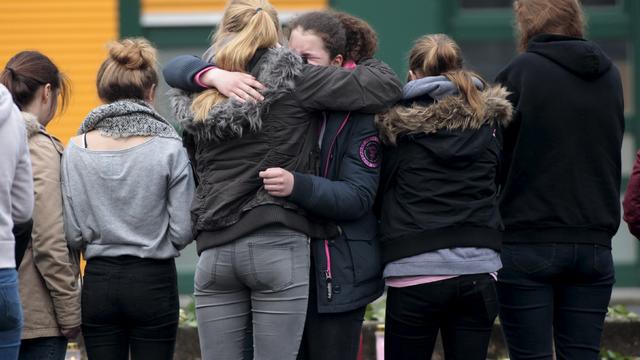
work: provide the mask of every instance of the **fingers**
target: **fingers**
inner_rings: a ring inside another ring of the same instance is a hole
[[[271,178],[281,176],[283,175],[285,170],[281,168],[269,168],[265,170],[260,172],[259,173],[259,177],[264,178]]]
[[[249,85],[245,83],[241,85],[241,89],[245,94],[251,98],[256,101],[263,101],[264,97],[255,89]],[[250,100],[246,98],[245,98],[245,100]]]

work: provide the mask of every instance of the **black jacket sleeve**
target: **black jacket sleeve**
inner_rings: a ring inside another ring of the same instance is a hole
[[[33,221],[29,220],[28,222],[19,224],[15,224],[12,230],[15,238],[15,255],[16,269],[18,269],[25,252],[28,245],[31,240],[31,236],[33,225]]]
[[[208,67],[213,65],[193,55],[182,55],[170,60],[163,69],[163,75],[169,86],[183,90],[187,92],[199,92],[203,90],[202,87],[195,83],[194,78],[197,73]]]
[[[295,95],[302,106],[308,109],[316,111],[328,110],[345,111],[357,111],[367,113],[375,113],[385,111],[401,98],[402,86],[396,75],[389,66],[375,59],[369,59],[361,62],[355,69],[351,70],[329,66],[317,66],[305,64],[303,68],[303,75],[296,83]]]
[[[331,220],[346,221],[359,219],[372,209],[378,185],[380,171],[378,162],[367,165],[361,157],[360,150],[363,145],[371,144],[379,149],[379,141],[377,133],[372,121],[359,121],[354,123],[357,127],[348,141],[349,147],[342,159],[335,160],[341,162],[338,179],[333,180],[308,174],[294,173],[294,189],[289,199],[311,213]]]
[[[513,120],[509,126],[501,131],[502,147],[502,153],[499,170],[497,176],[497,183],[499,187],[502,187],[506,181],[511,165],[514,150],[516,143],[520,125],[520,114],[518,110],[519,98],[519,86],[517,85],[517,77],[507,68],[500,73],[496,78],[496,83],[500,84],[506,88],[511,93],[506,99],[510,101],[514,108]]]

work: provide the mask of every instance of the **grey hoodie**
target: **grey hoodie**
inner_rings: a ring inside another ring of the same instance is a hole
[[[15,268],[14,248],[15,240],[12,231],[14,223],[24,223],[31,218],[34,204],[33,181],[25,127],[19,110],[13,102],[11,95],[4,85],[0,85],[0,269]]]

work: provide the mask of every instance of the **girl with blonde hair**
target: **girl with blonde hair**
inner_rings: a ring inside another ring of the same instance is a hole
[[[282,196],[282,188],[291,186],[294,180],[292,173],[315,174],[318,168],[318,137],[323,110],[357,110],[369,112],[383,111],[396,101],[400,93],[399,81],[387,66],[370,59],[352,71],[335,67],[323,67],[304,64],[302,59],[290,50],[279,46],[279,23],[275,9],[265,0],[239,0],[229,2],[211,51],[205,54],[206,62],[190,56],[178,58],[165,68],[165,77],[170,85],[195,92],[204,90],[193,82],[195,77],[215,63],[215,68],[208,72],[216,79],[221,79],[227,71],[248,72],[265,86],[261,93],[262,101],[241,103],[222,96],[218,90],[210,89],[194,96],[182,91],[173,91],[173,108],[185,129],[185,139],[200,182],[192,207],[192,218],[200,257],[195,274],[195,292],[202,354],[205,359],[241,359],[247,326],[253,318],[254,359],[296,359],[304,327],[309,289],[309,238],[328,239],[338,236],[338,227],[331,222],[311,216],[303,207]]]
[[[500,205],[505,227],[502,259],[504,266],[499,275],[498,292],[501,307],[500,316],[511,359],[552,359],[554,350],[557,359],[597,359],[603,324],[615,279],[610,240],[619,228],[620,216],[621,147],[624,130],[624,99],[619,71],[598,45],[584,38],[584,15],[578,0],[518,0],[514,2],[520,54],[511,61],[496,79],[511,92],[509,99],[517,110],[513,125],[505,133],[503,170],[501,178],[502,190]]]
[[[97,79],[98,94],[104,104],[91,111],[82,123],[77,136],[72,139],[64,154],[62,167],[65,231],[69,245],[82,250],[87,261],[82,292],[82,330],[89,360],[110,360],[173,359],[179,309],[176,271],[174,259],[192,239],[189,218],[189,207],[194,191],[194,182],[188,156],[175,129],[154,110],[152,104],[158,79],[155,49],[144,39],[126,39],[109,44],[109,55],[99,69]]]
[[[417,39],[409,58],[410,80],[404,87],[402,103],[377,117],[381,138],[385,144],[378,197],[381,208],[381,248],[387,292],[385,339],[385,357],[392,359],[422,359],[431,357],[437,336],[440,331],[446,359],[485,359],[493,324],[498,312],[494,274],[502,267],[499,256],[502,224],[498,208],[496,179],[500,161],[502,128],[511,121],[512,107],[506,99],[507,93],[502,87],[490,87],[477,75],[464,69],[461,51],[457,44],[446,35],[436,34]]]

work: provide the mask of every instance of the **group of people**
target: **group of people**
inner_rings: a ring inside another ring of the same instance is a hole
[[[386,359],[422,359],[431,355],[440,332],[446,359],[485,359],[494,321],[499,314],[511,359],[597,359],[602,328],[614,281],[611,240],[620,222],[621,141],[624,130],[623,99],[620,76],[615,66],[596,44],[584,39],[584,16],[579,0],[515,0],[519,53],[495,79],[495,86],[465,68],[460,47],[445,34],[430,34],[417,39],[409,55],[409,74],[404,87],[389,66],[372,58],[378,46],[375,32],[364,20],[342,13],[323,11],[303,14],[281,29],[277,13],[267,0],[230,0],[210,48],[200,57],[186,55],[175,58],[163,68],[165,79],[173,88],[168,95],[182,134],[152,108],[159,77],[155,49],[144,39],[126,39],[112,43],[97,76],[97,93],[104,104],[91,111],[65,149],[45,128],[58,109],[68,103],[68,80],[44,54],[24,51],[11,58],[0,75],[0,189],[0,359],[61,359],[68,341],[82,332],[89,359],[173,359],[179,308],[174,258],[194,239],[199,257],[193,282],[202,359],[325,360],[356,360],[365,307],[386,290],[385,353]],[[81,285],[78,280],[79,251],[87,261]]]

